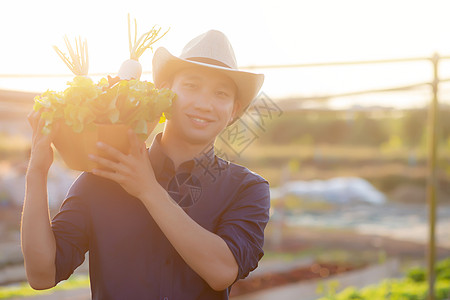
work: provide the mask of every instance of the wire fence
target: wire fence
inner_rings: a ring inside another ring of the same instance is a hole
[[[251,65],[239,67],[244,70],[279,69],[293,69],[325,67],[342,66],[368,65],[381,64],[390,64],[412,62],[432,62],[434,58],[432,57],[412,57],[410,58],[400,58],[390,59],[370,60],[352,61],[330,62],[295,64],[263,65]],[[304,96],[295,97],[300,101],[322,101],[334,98],[357,96],[376,93],[397,92],[410,91],[432,86],[433,82],[418,82],[410,84],[386,88],[367,89],[338,93],[333,93],[315,96],[302,97]],[[74,75],[69,73],[51,74],[31,74],[0,74],[0,78],[14,79],[27,78],[54,78],[63,77],[70,78]],[[90,76],[106,76],[110,74],[114,74],[114,72],[98,72],[96,73],[90,73]],[[450,60],[450,56],[440,56],[436,54],[438,61],[446,60]],[[438,79],[438,83],[445,83],[450,82],[450,78],[446,78],[442,79]],[[152,71],[145,71],[141,74],[152,75]],[[0,97],[0,101],[9,101],[4,97]]]
[[[370,60],[353,61],[331,62],[300,64],[278,65],[269,65],[247,66],[242,68],[249,70],[262,69],[281,69],[304,68],[326,67],[341,66],[369,65],[374,64],[387,64],[411,62],[426,62],[433,63],[434,60],[437,60],[437,64],[441,61],[446,60],[450,60],[450,56],[440,56],[437,54],[431,57],[422,57],[402,58],[392,59]],[[432,87],[434,82],[441,83],[450,82],[450,78],[439,79],[439,78],[433,76],[433,80],[429,81],[419,82],[407,85],[403,85],[394,87],[373,89],[367,89],[342,93],[335,93],[322,95],[311,97],[298,97],[297,100],[323,100],[340,97],[358,96],[361,95],[379,93],[410,91],[425,87]]]

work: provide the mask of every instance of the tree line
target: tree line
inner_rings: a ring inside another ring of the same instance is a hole
[[[428,110],[424,108],[419,109],[397,110],[348,110],[301,110],[284,112],[281,116],[267,122],[266,131],[259,138],[259,143],[293,144],[317,145],[321,144],[336,145],[378,146],[394,139],[400,140],[405,147],[419,147],[425,145],[428,132],[427,127]],[[440,109],[438,120],[438,135],[440,144],[449,144],[450,138],[450,107],[445,106]]]

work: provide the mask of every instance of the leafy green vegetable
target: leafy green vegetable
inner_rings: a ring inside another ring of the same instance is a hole
[[[334,289],[332,294],[319,298],[319,300],[325,300],[329,299],[340,300],[382,300],[386,299],[399,300],[421,300],[426,299],[428,287],[428,283],[425,278],[426,272],[424,268],[412,268],[407,273],[407,277],[402,279],[386,279],[381,283],[367,286],[359,290],[351,286],[336,294]],[[446,300],[450,294],[450,280],[449,276],[450,256],[436,264],[435,298],[437,300]]]
[[[82,76],[75,76],[72,82],[68,82],[68,88],[62,92],[57,92],[48,90],[41,95],[35,97],[34,111],[43,110],[41,116],[45,121],[44,133],[49,134],[53,123],[63,120],[73,131],[78,133],[90,128],[95,124],[125,124],[134,129],[137,134],[149,135],[147,123],[155,121],[159,118],[162,123],[165,119],[164,114],[170,113],[170,108],[175,97],[175,93],[168,89],[156,89],[151,82],[135,80],[122,80],[111,87],[104,77],[96,84],[89,78]]]
[[[422,282],[426,280],[426,276],[425,271],[423,268],[418,267],[410,269],[407,273],[407,278],[408,278],[415,282]]]

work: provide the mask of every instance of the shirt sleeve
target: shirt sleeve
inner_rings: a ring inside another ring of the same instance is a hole
[[[77,267],[82,264],[85,258],[85,254],[89,248],[89,237],[88,239],[89,224],[88,211],[82,197],[70,196],[71,192],[69,190],[69,195],[63,203],[59,212],[52,220],[52,229],[55,237],[56,245],[56,256],[55,260],[56,272],[55,283],[68,279]]]
[[[252,271],[258,266],[258,261],[263,257],[264,229],[269,219],[270,199],[269,185],[267,181],[257,182],[248,185],[239,192],[236,199],[231,206],[222,216],[217,232],[218,235],[224,239],[236,259],[238,266],[238,275],[236,280],[245,278]]]

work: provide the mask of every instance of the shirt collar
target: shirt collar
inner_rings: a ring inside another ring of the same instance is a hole
[[[163,150],[161,144],[161,140],[162,134],[160,131],[154,138],[151,146],[149,150],[149,157],[156,175],[160,175],[162,171],[170,166],[175,173],[174,163],[167,155]],[[199,168],[204,168],[204,166],[210,166],[215,160],[214,144],[210,144],[203,149],[200,153],[191,159],[182,163],[179,167],[179,170],[187,171],[188,172],[192,172]]]

